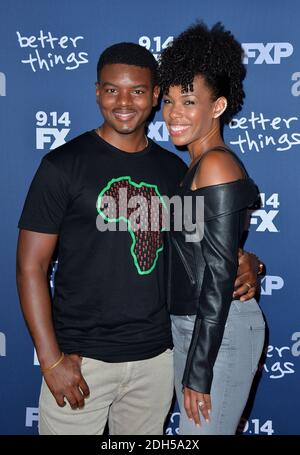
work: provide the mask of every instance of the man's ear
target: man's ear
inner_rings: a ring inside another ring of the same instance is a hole
[[[98,81],[95,82],[96,92],[96,101],[98,105],[99,103],[100,89],[100,85]]]
[[[221,97],[219,97],[215,102],[214,107],[213,118],[217,118],[221,116],[225,111],[227,107],[227,99],[223,96]]]
[[[160,87],[157,85],[155,85],[153,89],[153,94],[152,107],[157,106],[160,93]]]

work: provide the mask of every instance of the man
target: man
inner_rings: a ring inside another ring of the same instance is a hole
[[[173,397],[173,362],[170,323],[165,303],[165,290],[162,223],[159,215],[159,231],[134,231],[129,228],[128,211],[122,217],[123,203],[117,195],[116,217],[105,211],[105,197],[113,197],[123,191],[134,198],[144,197],[148,203],[153,196],[172,195],[186,170],[185,164],[175,155],[163,149],[145,136],[145,124],[153,108],[158,103],[159,91],[156,80],[156,61],[150,52],[134,43],[120,43],[105,50],[100,57],[97,68],[96,97],[104,119],[102,126],[92,131],[87,132],[49,153],[44,157],[31,185],[19,224],[19,233],[17,279],[22,308],[37,351],[43,375],[40,403],[39,434],[102,434],[108,418],[110,435],[162,434],[164,421]],[[253,296],[257,261],[245,253],[242,257],[253,263],[252,271],[246,261],[242,262],[239,272],[237,296],[244,294],[244,300]],[[55,292],[52,306],[48,288],[47,271],[56,245],[58,249],[59,264],[55,279]]]

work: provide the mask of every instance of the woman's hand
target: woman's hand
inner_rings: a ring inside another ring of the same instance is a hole
[[[239,250],[239,263],[236,280],[235,280],[233,297],[242,301],[249,300],[254,297],[259,287],[258,275],[259,265],[260,263],[258,259],[254,254],[241,250]]]
[[[200,415],[201,413],[203,418],[208,422],[210,421],[211,403],[210,394],[206,394],[199,392],[193,390],[186,387],[185,386],[183,390],[184,398],[184,407],[186,411],[187,415],[189,419],[194,421],[197,426],[201,426],[201,420]]]

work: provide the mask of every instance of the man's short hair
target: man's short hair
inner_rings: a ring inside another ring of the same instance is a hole
[[[151,73],[151,78],[153,86],[157,84],[157,63],[152,53],[145,48],[135,43],[125,42],[121,42],[113,45],[105,49],[99,58],[97,66],[97,80],[99,81],[101,71],[104,65],[111,64],[123,64],[136,66],[149,69]]]

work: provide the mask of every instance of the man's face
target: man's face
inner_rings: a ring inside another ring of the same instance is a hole
[[[132,65],[120,64],[108,64],[103,67],[99,76],[99,82],[96,83],[96,92],[97,102],[103,115],[105,127],[121,134],[128,134],[144,128],[145,123],[149,116],[153,106],[157,105],[159,93],[158,86],[153,87],[151,79],[151,73],[150,69]]]

